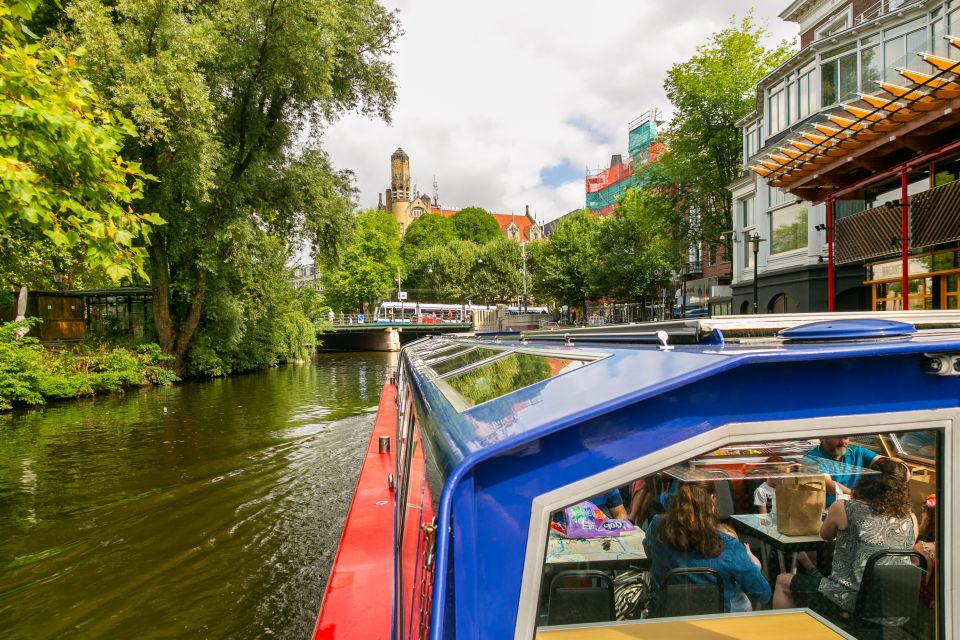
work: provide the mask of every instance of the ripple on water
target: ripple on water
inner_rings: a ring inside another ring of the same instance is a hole
[[[306,637],[311,629],[372,423],[371,407],[394,361],[385,354],[344,354],[342,358],[324,356],[312,367],[289,367],[207,383],[197,383],[3,416],[0,431],[0,638],[179,636],[211,638]]]

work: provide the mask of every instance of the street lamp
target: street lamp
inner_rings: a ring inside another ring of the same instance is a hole
[[[753,292],[753,313],[758,314],[758,255],[761,241],[764,241],[756,231],[750,239],[752,246],[754,269]]]
[[[525,241],[521,241],[522,267],[523,288],[522,301],[522,307],[523,313],[527,313],[527,277],[526,264]]]

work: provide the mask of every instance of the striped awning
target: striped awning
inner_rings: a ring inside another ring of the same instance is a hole
[[[898,129],[934,110],[944,107],[946,101],[960,97],[960,60],[919,52],[920,57],[932,68],[930,73],[901,68],[896,69],[904,79],[905,85],[878,81],[880,91],[874,94],[859,94],[859,101],[841,105],[841,111],[824,115],[824,119],[799,132],[782,146],[766,155],[750,168],[759,175],[767,179],[770,186],[790,191],[792,184],[819,173],[870,142],[884,136],[894,135]],[[960,49],[960,37],[944,36],[954,48]]]

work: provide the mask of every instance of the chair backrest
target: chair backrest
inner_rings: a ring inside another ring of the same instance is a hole
[[[866,563],[860,589],[854,609],[853,620],[857,622],[867,620],[885,619],[896,624],[905,622],[904,618],[912,618],[917,614],[919,603],[919,592],[921,581],[927,566],[926,560],[921,553],[911,550],[883,550],[872,555]],[[903,563],[892,564],[879,562],[901,558]],[[916,559],[919,564],[913,565],[911,559]]]
[[[670,570],[661,580],[657,602],[657,609],[655,613],[657,617],[668,617],[724,613],[724,584],[722,576],[715,570],[703,567],[687,567]]]
[[[595,570],[569,570],[558,573],[551,581],[550,586],[547,617],[549,625],[577,624],[581,623],[611,621],[615,619],[615,612],[613,580],[607,573]]]
[[[730,477],[727,473],[721,470],[704,470],[705,474],[718,478],[714,483],[714,490],[716,498],[717,515],[718,519],[723,520],[728,518],[736,512],[734,503]]]

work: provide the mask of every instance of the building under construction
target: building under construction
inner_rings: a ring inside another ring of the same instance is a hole
[[[640,170],[644,165],[657,160],[663,151],[663,146],[659,139],[659,110],[651,110],[629,123],[628,146],[628,157],[625,161],[620,154],[613,155],[608,169],[587,170],[585,179],[586,207],[588,211],[601,215],[608,215],[627,189],[638,184]]]

